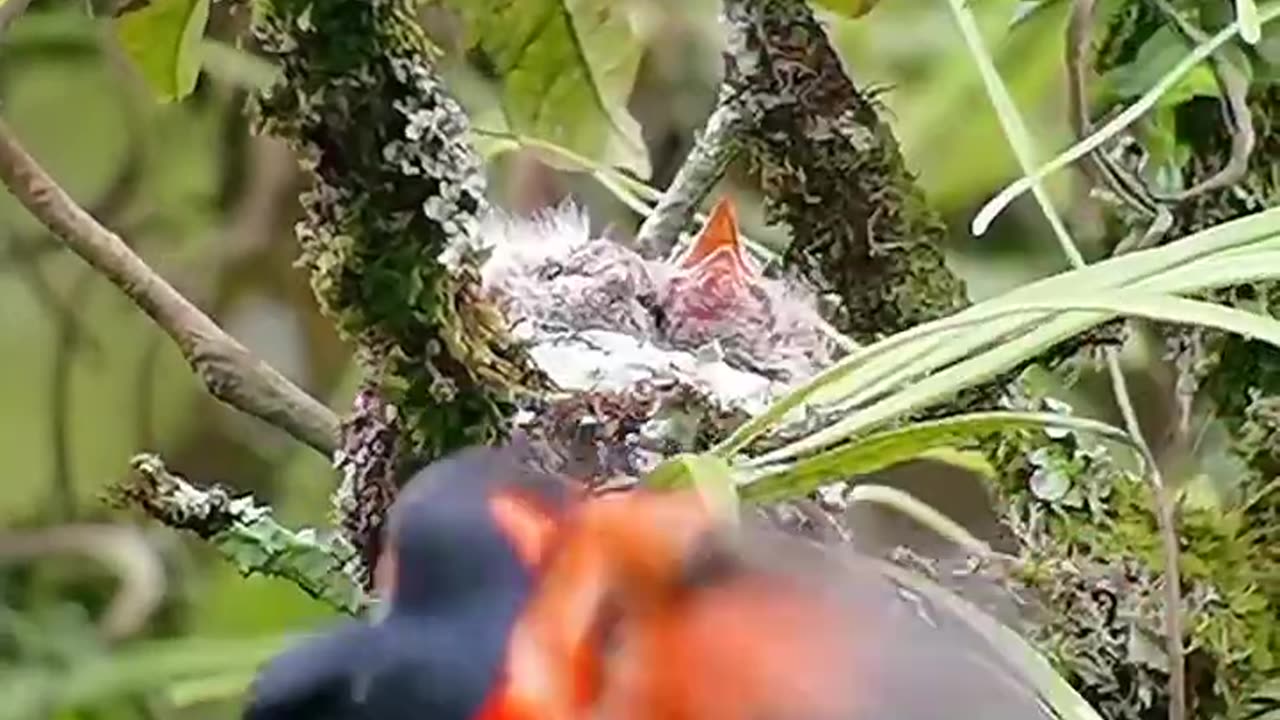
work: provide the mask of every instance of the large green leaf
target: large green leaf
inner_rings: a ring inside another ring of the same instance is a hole
[[[868,13],[878,4],[879,0],[812,0],[813,4],[841,16],[849,18],[859,18]]]
[[[200,71],[203,52],[202,42],[209,13],[209,0],[152,0],[149,4],[120,16],[114,22],[117,37],[125,51],[139,69],[158,99],[163,102],[173,102],[182,99],[193,91]]]
[[[646,179],[650,174],[650,164],[639,125],[625,107],[635,81],[643,49],[633,30],[626,4],[604,0],[442,0],[459,12],[466,23],[472,45],[483,53],[501,82],[500,100],[509,131],[552,142],[587,158],[629,170]]]
[[[1188,52],[1184,39],[1175,29],[1166,26],[1157,30],[1142,45],[1133,61],[1107,72],[1102,78],[1104,90],[1113,98],[1127,98],[1140,97],[1149,88],[1158,83],[1164,75],[1174,69]],[[1216,80],[1209,62],[1205,61],[1197,65],[1189,71],[1157,101],[1155,108],[1176,106],[1196,96],[1215,97],[1219,94]]]

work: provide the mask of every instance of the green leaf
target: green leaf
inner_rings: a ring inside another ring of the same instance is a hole
[[[655,489],[670,490],[692,487],[698,492],[715,514],[735,524],[739,513],[738,487],[732,469],[723,458],[709,454],[681,454],[666,460],[648,474],[644,481],[646,485]]]
[[[854,19],[861,17],[875,8],[880,0],[812,0],[813,4],[843,17]]]
[[[278,67],[269,61],[247,51],[224,42],[212,39],[205,39],[201,41],[202,64],[204,71],[212,77],[219,78],[242,88],[259,91],[267,90],[281,79],[282,75]]]
[[[202,42],[209,13],[209,0],[152,0],[149,4],[114,19],[115,32],[124,50],[139,69],[160,102],[174,102],[182,99],[193,91],[200,71],[203,54]]]
[[[1161,97],[1177,84],[1181,78],[1242,31],[1238,21],[1218,32],[1187,54],[1138,100],[1101,126],[1091,135],[1001,190],[976,213],[971,224],[973,235],[982,236],[997,216],[1019,196],[1032,188],[1047,176],[1067,166],[1101,146],[1123,131],[1158,103]],[[1257,9],[1259,26],[1280,17],[1280,2],[1270,2]]]
[[[501,82],[500,103],[510,132],[545,140],[607,165],[624,168],[646,179],[652,171],[639,124],[625,108],[636,78],[643,49],[633,30],[626,5],[607,0],[442,0],[460,13],[469,31],[471,44],[482,52]]]
[[[767,502],[802,496],[827,483],[875,472],[918,457],[929,451],[966,441],[973,442],[991,433],[1024,428],[1060,428],[1100,435],[1122,442],[1129,442],[1127,433],[1106,423],[1065,415],[1049,413],[981,412],[919,423],[857,439],[797,461],[764,470],[740,489],[743,498],[755,502]],[[789,448],[783,448],[778,454],[785,456],[792,454]]]
[[[1104,75],[1102,81],[1104,91],[1111,99],[1127,99],[1138,97],[1176,67],[1189,50],[1183,37],[1174,28],[1163,26],[1155,32],[1143,43],[1132,62],[1115,68]],[[1195,97],[1216,97],[1220,93],[1212,70],[1207,61],[1198,64],[1183,76],[1158,99],[1155,108],[1176,106]]]

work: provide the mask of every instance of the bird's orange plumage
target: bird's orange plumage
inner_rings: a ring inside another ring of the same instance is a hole
[[[714,520],[695,493],[654,493],[642,491],[585,501],[564,522],[544,561],[542,580],[511,640],[505,684],[482,720],[575,720],[588,717],[624,720],[740,719],[800,714],[806,717],[848,717],[852,663],[839,639],[846,622],[834,607],[770,579],[747,573],[705,586],[686,586],[682,575],[698,541],[714,530]]]

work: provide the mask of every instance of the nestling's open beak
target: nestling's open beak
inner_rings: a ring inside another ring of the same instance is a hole
[[[728,281],[734,286],[745,285],[758,276],[758,272],[744,255],[734,204],[727,196],[718,201],[712,210],[707,222],[690,248],[677,262],[677,267],[699,279],[713,279],[720,282]]]

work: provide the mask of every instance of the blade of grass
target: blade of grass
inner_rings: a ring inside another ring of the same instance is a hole
[[[897,488],[867,483],[858,485],[851,489],[845,498],[850,508],[863,503],[871,503],[887,507],[908,517],[945,539],[964,549],[967,553],[985,558],[993,554],[989,544],[978,538],[953,519],[911,494]]]
[[[1003,189],[978,211],[972,222],[972,231],[975,236],[984,235],[994,219],[1014,200],[1047,176],[1073,163],[1099,147],[1125,129],[1154,107],[1160,99],[1190,71],[1240,32],[1241,26],[1237,19],[1203,43],[1197,46],[1138,100],[1086,138],[1075,144],[1059,155]],[[1280,16],[1280,2],[1271,2],[1256,10],[1258,27]]]
[[[1254,0],[1235,0],[1237,22],[1240,27],[1240,35],[1243,41],[1251,45],[1257,45],[1261,38],[1261,22],[1258,9]]]
[[[869,474],[918,457],[930,450],[977,439],[984,435],[1007,430],[1027,428],[1039,429],[1058,428],[1093,434],[1126,443],[1131,442],[1123,430],[1102,422],[1061,414],[993,411],[967,414],[923,422],[874,434],[779,467],[763,467],[747,477],[740,491],[742,498],[754,502],[766,502],[803,495],[833,481]]]
[[[749,461],[748,466],[758,466],[801,456],[941,399],[960,390],[988,379],[1039,353],[1054,343],[1117,316],[1141,317],[1162,322],[1210,326],[1280,346],[1280,322],[1267,317],[1209,303],[1168,296],[1145,296],[1123,292],[1112,297],[1070,298],[991,308],[985,311],[993,315],[1062,311],[1065,319],[1078,312],[1084,316],[1067,322],[1048,322],[1030,334],[935,373],[870,406],[855,412],[817,432]]]
[[[1185,269],[1195,262],[1213,260],[1218,253],[1243,252],[1252,247],[1270,247],[1280,241],[1280,208],[1273,208],[1202,231],[1172,244],[1115,257],[1080,270],[1070,271],[1039,280],[945,318],[921,325],[860,348],[784,396],[765,412],[751,419],[713,449],[724,457],[741,450],[755,438],[775,427],[786,415],[820,393],[832,395],[831,385],[851,381],[854,372],[883,377],[875,368],[895,367],[901,375],[920,375],[970,355],[975,350],[1010,335],[1016,335],[1034,329],[1041,319],[1019,317],[987,324],[970,313],[986,313],[990,306],[1015,303],[1034,297],[1070,292],[1074,294],[1113,287],[1130,287],[1144,290],[1158,288],[1164,273],[1174,273],[1187,279],[1177,285],[1177,291],[1186,292],[1224,285],[1231,278],[1203,275],[1203,286]],[[1268,270],[1265,264],[1252,264],[1251,278],[1276,277],[1280,270]],[[942,335],[946,331],[962,329],[970,332]],[[1089,328],[1090,322],[1074,324],[1081,330]],[[858,389],[846,387],[840,394],[847,395]],[[922,338],[935,338],[922,346]],[[1059,337],[1059,332],[1050,332],[1048,337]]]
[[[1166,652],[1170,660],[1168,719],[1179,720],[1186,718],[1186,670],[1181,611],[1182,603],[1178,565],[1180,551],[1173,497],[1166,485],[1161,470],[1142,432],[1121,365],[1117,348],[1105,352],[1114,395],[1133,443],[1141,451],[1152,486],[1156,509],[1155,513],[1164,554],[1166,606],[1164,614]],[[951,6],[966,37],[971,53],[980,67],[990,67],[992,71],[982,73],[990,96],[1011,144],[1015,147],[1024,175],[1071,264],[1083,270],[1087,264],[1042,187],[1042,178],[1038,178],[1031,162],[1031,149],[1021,116],[1012,102],[1001,102],[1009,97],[1003,79],[995,72],[981,37],[967,28],[973,25],[971,13],[961,0],[951,0]],[[1181,310],[1197,320],[1211,320],[1211,313],[1203,308],[1184,306]],[[1166,305],[1155,310],[1179,309]],[[1227,319],[1219,313],[1215,317],[1221,321]]]

